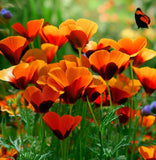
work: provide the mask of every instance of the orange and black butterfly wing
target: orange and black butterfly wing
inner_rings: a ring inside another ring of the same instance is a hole
[[[136,23],[139,29],[140,28],[148,28],[150,23],[150,18],[142,12],[140,8],[137,8],[135,13],[135,17]]]

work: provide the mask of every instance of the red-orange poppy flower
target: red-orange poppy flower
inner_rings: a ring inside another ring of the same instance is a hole
[[[142,146],[138,148],[138,150],[140,154],[144,159],[145,160],[156,160],[156,145],[151,145],[153,146]]]
[[[51,88],[49,86],[45,85],[43,89],[41,90],[38,88],[34,86],[30,86],[26,88],[24,95],[25,99],[34,107],[35,111],[35,112],[42,113],[46,113],[49,109],[59,97],[61,95],[56,91],[55,91]]]
[[[14,149],[13,148],[9,150],[5,147],[2,146],[0,149],[0,159],[2,159],[2,158],[6,160],[11,160],[12,158],[16,159],[17,157],[18,151]]]
[[[94,71],[100,75],[101,75],[102,78],[107,81],[107,80],[111,79],[114,75],[120,73],[126,69],[129,63],[129,56],[119,51],[114,51],[114,50],[109,53],[109,52],[105,50],[101,50],[93,53],[89,58],[90,63],[93,70]]]
[[[107,89],[102,93],[103,94],[97,97],[97,99],[94,102],[97,107],[100,106],[101,104],[102,103],[102,106],[110,106],[110,97],[109,97],[108,90]],[[103,96],[101,97],[101,96]],[[103,98],[103,99],[102,99]],[[102,102],[101,102],[102,101]]]
[[[43,27],[42,28],[39,33],[40,34],[42,43],[50,43],[54,45],[58,46],[58,48],[62,47],[68,40],[67,39],[61,31],[56,27],[52,25],[47,25]]]
[[[139,68],[135,67],[133,67],[133,69],[137,77],[141,83],[143,87],[144,88],[146,93],[150,95],[151,94],[153,93],[156,88],[156,82],[155,84],[156,80],[156,69],[148,67]]]
[[[21,103],[23,108],[25,108],[24,104],[24,100],[23,93],[21,90],[20,92],[18,92],[15,94],[13,94],[5,96],[5,98],[1,100],[0,101],[0,111],[5,112],[6,112],[10,115],[14,115],[13,111],[13,109],[15,113],[18,114],[19,114],[19,105],[18,107],[17,102],[20,102]],[[12,103],[11,102],[11,106],[8,106],[8,100],[10,103],[10,99]]]
[[[119,122],[125,125],[128,123],[130,117],[133,118],[136,114],[136,110],[132,110],[131,108],[127,107],[123,107],[121,108],[116,111],[116,115],[118,116],[119,120]]]
[[[119,40],[118,42],[119,46],[116,46],[116,49],[127,54],[131,57],[135,57],[140,51],[146,47],[147,43],[147,39],[143,37],[139,37],[137,38],[133,41],[129,38],[124,38]]]
[[[6,81],[10,83],[16,88],[21,89],[25,89],[27,87],[28,83],[36,83],[36,79],[37,80],[39,75],[38,75],[40,68],[44,66],[46,63],[43,61],[37,60],[30,63],[21,63],[15,66],[9,67],[11,68],[4,69],[0,71],[0,80]]]
[[[82,48],[87,44],[89,40],[97,30],[98,29],[98,25],[94,22],[86,19],[79,19],[76,21],[73,20],[73,19],[69,19],[60,24],[59,28],[62,33],[67,37],[69,41],[76,49],[81,48]]]
[[[18,36],[11,36],[9,37],[8,37],[0,41],[0,52],[1,50],[0,54],[1,54],[13,65],[18,64],[20,60],[23,55],[23,52],[27,45],[28,45],[27,41],[24,37]]]
[[[88,100],[91,102],[95,101],[97,98],[99,96],[105,91],[106,87],[106,85],[103,80],[100,76],[94,76],[93,79],[92,83],[88,86],[86,87],[83,97],[83,101],[84,99],[85,101],[88,96]]]
[[[36,60],[42,60],[46,62],[47,62],[47,57],[43,50],[36,48],[35,49],[31,49],[27,50],[21,60],[21,62],[24,62],[29,63]]]
[[[79,58],[74,55],[66,55],[65,54],[64,59],[71,62],[75,62],[76,64],[76,66],[83,66],[89,68],[90,68],[90,63],[87,57],[83,56],[82,56],[80,61],[80,58]]]
[[[153,115],[142,116],[141,113],[141,112],[142,111],[138,110],[137,114],[139,117],[139,125],[141,126],[142,125],[147,128],[151,127],[154,123],[155,121],[155,116]]]
[[[98,50],[103,50],[101,49],[105,50],[109,50],[111,48],[117,48],[118,44],[117,42],[111,39],[103,38],[98,42],[98,45],[97,43],[93,41],[89,41],[89,42],[83,49],[83,53],[85,53],[88,58],[93,52],[94,52]]]
[[[47,58],[47,63],[52,63],[50,62],[54,59],[53,58],[55,55],[58,49],[58,46],[50,43],[43,43],[41,46],[41,48],[44,52]]]
[[[109,80],[109,85],[112,97],[112,102],[115,104],[121,104],[125,103],[128,99],[129,98],[134,95],[139,91],[141,85],[139,81],[139,80],[134,79],[133,82],[134,85],[132,90],[132,80],[130,80],[127,76],[127,80],[126,78],[122,73],[120,76],[119,74],[119,79],[115,79],[113,76],[113,78]]]
[[[91,82],[93,78],[91,73],[87,68],[83,67],[70,67],[65,70],[59,67],[54,67],[48,72],[48,76],[44,76],[46,77],[42,79],[42,75],[37,82],[39,85],[42,84],[47,84],[52,88],[55,90],[60,92],[61,96],[61,97],[65,103],[73,103],[83,95],[85,89]]]
[[[155,51],[150,49],[144,48],[143,50],[139,52],[139,54],[135,57],[133,62],[133,66],[138,67],[140,66],[145,62],[155,57],[156,57],[156,52]]]
[[[21,25],[23,24],[17,23],[13,24],[12,27],[14,30],[22,36],[26,38],[28,38],[26,39],[30,42],[32,42],[38,34],[43,24],[44,20],[45,19],[41,19],[39,20],[31,20],[27,22],[27,26],[26,29]]]
[[[64,115],[60,117],[57,113],[53,112],[49,112],[47,113],[43,116],[43,120],[46,124],[53,132],[58,139],[63,140],[69,136],[69,135],[73,130],[81,121],[81,116],[78,116],[74,117],[70,115]]]

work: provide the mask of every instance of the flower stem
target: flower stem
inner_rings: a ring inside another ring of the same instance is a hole
[[[98,123],[96,119],[93,111],[89,101],[87,96],[87,102],[91,113],[94,121],[97,126],[98,124]]]
[[[45,138],[45,129],[42,117],[44,116],[41,114],[40,115],[40,123],[41,127],[40,125],[40,131],[41,135],[40,136],[41,142],[40,155],[42,155],[44,146],[45,142],[44,144],[45,140],[44,142]]]
[[[112,98],[109,86],[108,82],[110,81],[106,81],[106,84],[108,91],[110,101],[110,105],[111,111],[113,109]]]
[[[78,48],[78,52],[80,60],[81,62],[81,54],[82,48]]]

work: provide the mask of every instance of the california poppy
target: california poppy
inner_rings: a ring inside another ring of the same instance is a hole
[[[128,123],[129,119],[129,118],[133,118],[136,114],[136,110],[132,110],[131,108],[127,107],[123,107],[121,108],[116,111],[116,115],[118,115],[119,121],[120,123],[126,125]]]
[[[57,113],[53,112],[49,112],[47,113],[43,116],[43,120],[46,124],[53,132],[58,139],[63,140],[69,136],[69,135],[73,130],[81,121],[81,116],[78,116],[74,117],[70,115],[64,115],[60,117]]]
[[[124,53],[128,54],[131,58],[137,56],[135,55],[139,54],[140,51],[146,47],[147,43],[147,42],[146,38],[142,37],[139,37],[133,40],[133,41],[129,38],[123,38],[118,41],[119,46],[115,46],[116,49]]]
[[[6,81],[10,83],[16,88],[21,89],[25,89],[29,83],[36,83],[36,81],[38,78],[38,73],[41,67],[42,67],[46,64],[45,63],[44,61],[37,60],[30,63],[24,63],[24,62],[19,64],[0,71],[0,80]]]
[[[86,87],[91,83],[93,78],[91,73],[87,68],[83,67],[72,67],[72,66],[70,67],[65,69],[65,70],[59,67],[55,67],[50,70],[49,69],[48,75],[42,75],[46,77],[44,78],[43,79],[41,75],[39,79],[37,82],[40,86],[41,83],[43,87],[46,83],[47,84],[53,89],[57,91],[61,94],[60,98],[62,99],[64,103],[75,103],[75,101],[79,99],[83,94]]]
[[[99,96],[105,91],[106,87],[106,85],[102,78],[99,76],[93,76],[93,80],[91,84],[87,86],[84,92],[83,96],[83,100],[86,100],[87,97],[89,101],[92,102],[96,100],[98,96]]]
[[[18,64],[23,55],[24,52],[23,52],[25,48],[26,48],[28,44],[27,40],[23,37],[19,36],[12,36],[8,37],[0,41],[0,54],[1,54],[13,65]]]
[[[155,84],[156,78],[156,69],[148,67],[136,68],[138,67],[133,67],[133,69],[137,77],[141,83],[143,87],[144,88],[146,93],[150,95],[151,94],[153,93],[156,88],[156,82]]]
[[[2,146],[0,149],[0,158],[6,158],[6,160],[9,159],[7,160],[11,160],[11,158],[12,158],[16,159],[17,157],[18,151],[17,150],[13,148],[9,150],[5,147]]]
[[[46,113],[49,109],[54,103],[58,98],[60,94],[56,91],[55,91],[51,88],[49,86],[45,85],[43,89],[41,90],[38,88],[34,86],[30,86],[26,88],[24,95],[24,96],[29,103],[34,107],[35,111],[35,112],[42,113]]]
[[[136,23],[139,29],[140,28],[149,28],[150,23],[151,21],[149,17],[143,13],[141,9],[139,8],[137,8],[135,12],[135,17]]]
[[[43,43],[41,46],[41,48],[45,54],[47,58],[47,63],[52,63],[50,62],[54,59],[53,58],[55,55],[58,49],[58,46],[50,43]]]
[[[125,103],[128,99],[129,98],[134,95],[139,91],[141,85],[139,81],[139,80],[134,79],[133,82],[134,82],[133,91],[132,90],[132,80],[128,79],[125,81],[121,77],[122,75],[122,77],[125,75],[121,74],[121,76],[119,74],[119,79],[117,79],[113,77],[113,78],[109,80],[109,85],[112,97],[112,102],[115,104],[121,104]]]
[[[134,59],[133,64],[133,66],[138,67],[139,67],[145,62],[155,57],[156,57],[156,52],[153,50],[146,48],[144,48],[144,49],[140,51]]]
[[[26,51],[24,55],[21,59],[21,62],[24,62],[29,63],[36,60],[42,60],[46,62],[47,62],[47,57],[44,51],[40,49],[36,48],[32,49],[30,49]]]
[[[76,21],[73,20],[73,19],[69,19],[60,24],[59,28],[62,33],[67,37],[69,41],[76,49],[81,48],[81,49],[87,44],[89,40],[93,35],[95,33],[96,33],[98,26],[96,23],[86,19],[79,19]]]
[[[47,26],[43,26],[39,33],[41,37],[41,42],[44,43],[50,43],[56,46],[58,46],[58,48],[62,47],[68,40],[67,39],[61,31],[56,27],[52,25],[45,25]]]
[[[5,112],[6,112],[10,115],[14,115],[13,111],[13,109],[16,114],[20,114],[19,109],[19,107],[17,103],[20,103],[23,108],[25,108],[24,103],[24,99],[23,92],[21,91],[19,92],[18,92],[15,94],[13,94],[5,96],[5,98],[1,100],[0,101],[0,111]],[[10,102],[11,100],[11,106],[7,103]]]
[[[116,51],[114,50],[109,53],[109,52],[105,50],[101,50],[93,53],[89,58],[89,60],[91,64],[91,66],[94,72],[99,73],[97,74],[101,75],[104,80],[108,80],[110,79],[116,74],[120,73],[126,69],[129,63],[129,56],[119,51]]]
[[[145,160],[155,160],[156,158],[156,145],[153,145],[149,146],[142,146],[138,148],[138,150],[140,154],[144,159]]]
[[[115,41],[111,39],[103,38],[98,42],[98,44],[94,41],[89,41],[89,43],[87,43],[85,47],[84,47],[82,51],[83,51],[84,54],[88,57],[93,53],[98,50],[103,50],[101,49],[106,50],[110,50],[112,48],[116,48],[117,45],[118,47],[118,43]]]
[[[23,24],[17,23],[13,24],[12,27],[14,30],[22,36],[26,38],[29,42],[32,42],[35,38],[39,32],[43,24],[44,20],[45,19],[42,19],[38,20],[31,20],[27,22],[26,30],[22,25]]]

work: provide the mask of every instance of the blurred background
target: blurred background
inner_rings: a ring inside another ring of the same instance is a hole
[[[6,37],[14,34],[11,28],[11,25],[18,22],[25,26],[28,20],[44,18],[45,22],[49,22],[49,23],[58,27],[60,23],[68,19],[72,19],[76,20],[79,18],[86,18],[91,20],[97,23],[99,27],[97,33],[91,38],[98,42],[102,38],[110,38],[116,40],[118,40],[123,37],[129,37],[133,39],[139,36],[145,36],[148,40],[148,48],[156,50],[156,27],[155,23],[156,11],[156,1],[148,0],[28,0],[24,1],[18,0],[0,0],[0,10],[5,7],[11,14],[11,18],[7,19],[2,15],[0,15],[0,40]],[[138,29],[135,20],[135,11],[137,7],[141,8],[144,13],[150,17],[151,21],[151,27],[148,29]]]

